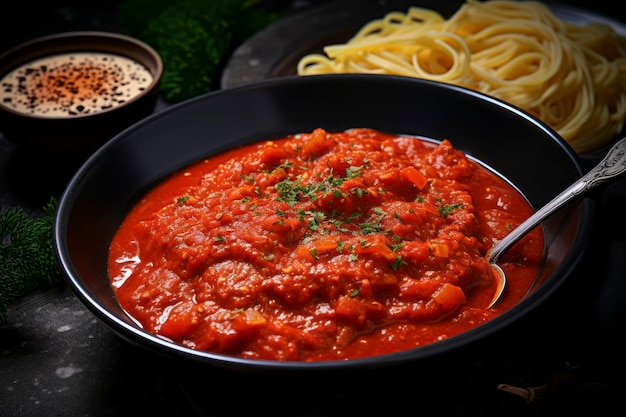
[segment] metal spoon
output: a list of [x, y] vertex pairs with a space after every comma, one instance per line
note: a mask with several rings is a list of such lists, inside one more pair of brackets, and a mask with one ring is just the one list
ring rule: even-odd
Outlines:
[[544, 220], [567, 203], [587, 191], [607, 181], [615, 178], [626, 171], [626, 138], [623, 138], [613, 145], [603, 159], [585, 175], [580, 178], [535, 213], [493, 246], [487, 255], [487, 259], [495, 270], [498, 284], [495, 294], [487, 308], [490, 308], [498, 302], [505, 290], [507, 280], [503, 270], [496, 264], [501, 255]]

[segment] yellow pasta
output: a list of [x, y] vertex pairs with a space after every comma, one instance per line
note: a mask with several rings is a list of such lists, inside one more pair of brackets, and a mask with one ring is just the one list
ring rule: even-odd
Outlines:
[[499, 98], [523, 109], [549, 125], [579, 153], [590, 152], [610, 142], [621, 132], [626, 118], [626, 40], [607, 24], [599, 23], [580, 25], [562, 21], [543, 3], [531, 1], [492, 0], [488, 1], [468, 0], [447, 20], [435, 11], [411, 6], [407, 12], [392, 12], [365, 25], [347, 43], [325, 46], [323, 54], [310, 54], [299, 59], [297, 70], [299, 75], [338, 73], [361, 73], [390, 74], [429, 79], [462, 86]]

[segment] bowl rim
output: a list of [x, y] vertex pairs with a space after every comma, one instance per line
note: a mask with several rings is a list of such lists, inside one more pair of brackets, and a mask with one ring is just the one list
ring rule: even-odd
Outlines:
[[49, 56], [71, 52], [95, 52], [115, 54], [135, 61], [145, 67], [151, 74], [153, 79], [149, 85], [140, 93], [125, 101], [124, 105], [93, 113], [73, 116], [45, 116], [18, 111], [0, 102], [0, 110], [10, 114], [14, 117], [23, 118], [31, 120], [67, 120], [88, 119], [112, 112], [122, 107], [126, 107], [153, 93], [160, 83], [164, 69], [163, 61], [159, 53], [149, 44], [139, 39], [122, 33], [101, 31], [73, 31], [46, 35], [29, 40], [14, 46], [0, 54], [0, 80], [10, 72], [20, 66], [32, 61]]
[[[68, 184], [60, 199], [53, 227], [53, 238], [57, 260], [73, 290], [88, 308], [122, 338], [136, 345], [164, 355], [186, 358], [205, 364], [237, 370], [285, 373], [320, 371], [350, 371], [386, 367], [428, 359], [441, 354], [464, 347], [471, 343], [502, 330], [512, 323], [520, 319], [520, 312], [527, 312], [544, 302], [568, 277], [578, 264], [581, 255], [586, 249], [592, 229], [592, 221], [582, 221], [569, 253], [555, 271], [556, 281], [550, 286], [543, 285], [506, 312], [481, 325], [478, 331], [472, 330], [439, 342], [404, 351], [371, 357], [355, 359], [307, 362], [248, 359], [209, 352], [194, 350], [161, 338], [123, 320], [107, 310], [95, 297], [74, 268], [65, 237], [73, 204], [77, 197], [74, 191], [81, 183], [94, 165], [98, 165], [103, 154], [137, 130], [157, 119], [180, 111], [201, 101], [218, 99], [223, 95], [281, 85], [288, 86], [292, 83], [321, 81], [325, 78], [344, 79], [384, 78], [398, 82], [436, 84], [446, 89], [472, 96], [520, 116], [545, 132], [570, 159], [580, 176], [582, 170], [580, 159], [567, 142], [542, 122], [515, 106], [498, 99], [465, 88], [428, 80], [423, 80], [397, 76], [362, 74], [330, 74], [305, 77], [295, 76], [267, 79], [227, 89], [213, 91], [171, 106], [138, 122], [121, 132], [94, 153], [80, 168]], [[581, 219], [591, 219], [594, 209], [593, 200], [589, 197], [582, 197], [572, 207], [579, 210]], [[146, 190], [137, 190], [141, 195]], [[198, 160], [205, 155], [198, 155]]]

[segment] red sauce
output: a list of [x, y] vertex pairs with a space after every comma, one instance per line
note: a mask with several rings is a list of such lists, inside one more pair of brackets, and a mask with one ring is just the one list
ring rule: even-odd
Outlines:
[[243, 147], [203, 160], [175, 174], [154, 188], [133, 208], [112, 240], [108, 270], [117, 299], [124, 310], [148, 331], [192, 349], [222, 353], [240, 357], [286, 361], [318, 361], [359, 358], [405, 350], [443, 340], [480, 325], [509, 309], [523, 297], [536, 276], [543, 253], [543, 238], [540, 227], [509, 251], [500, 262], [510, 281], [504, 300], [491, 309], [485, 309], [494, 292], [493, 271], [485, 259], [488, 249], [533, 212], [523, 197], [505, 181], [471, 160], [445, 140], [440, 144], [360, 128], [334, 134], [320, 130]]

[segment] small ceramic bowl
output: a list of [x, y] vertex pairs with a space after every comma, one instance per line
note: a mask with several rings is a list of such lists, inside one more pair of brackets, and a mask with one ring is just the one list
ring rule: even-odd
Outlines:
[[89, 31], [85, 32], [70, 32], [40, 37], [17, 46], [0, 55], [0, 132], [9, 140], [18, 146], [41, 151], [68, 151], [91, 152], [125, 128], [153, 112], [155, 107], [163, 68], [162, 60], [156, 51], [144, 42], [121, 34]]

